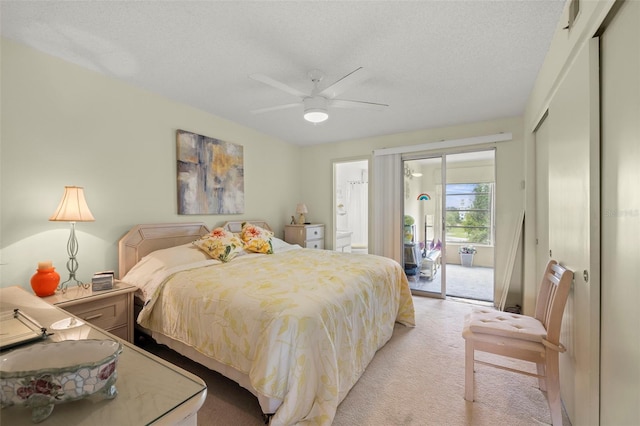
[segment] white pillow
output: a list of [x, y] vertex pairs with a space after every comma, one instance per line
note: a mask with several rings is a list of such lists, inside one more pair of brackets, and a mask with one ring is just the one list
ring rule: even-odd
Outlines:
[[272, 237], [271, 241], [274, 253], [276, 253], [291, 250], [289, 249], [300, 248], [300, 246], [296, 244], [290, 244], [276, 237]]
[[154, 251], [145, 256], [123, 277], [123, 281], [135, 285], [139, 282], [159, 271], [173, 268], [177, 266], [198, 262], [210, 259], [210, 257], [191, 243]]
[[191, 243], [187, 243], [182, 245], [154, 251], [150, 253], [141, 260], [141, 263], [147, 259], [153, 259], [162, 263], [166, 269], [173, 268], [173, 267], [209, 259], [209, 257]]

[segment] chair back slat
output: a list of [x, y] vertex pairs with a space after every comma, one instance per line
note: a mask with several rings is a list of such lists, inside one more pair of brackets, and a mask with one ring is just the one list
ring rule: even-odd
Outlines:
[[554, 260], [550, 260], [543, 276], [536, 304], [535, 318], [539, 320], [544, 326], [547, 331], [547, 340], [555, 345], [559, 343], [561, 323], [573, 276], [573, 272], [561, 266]]

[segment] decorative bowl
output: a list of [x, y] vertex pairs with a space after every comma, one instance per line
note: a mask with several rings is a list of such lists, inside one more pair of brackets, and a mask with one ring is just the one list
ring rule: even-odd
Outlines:
[[74, 340], [58, 342], [34, 344], [28, 347], [11, 351], [0, 355], [0, 406], [4, 408], [13, 405], [23, 405], [32, 409], [32, 421], [36, 423], [44, 420], [52, 413], [55, 404], [81, 399], [99, 392], [106, 398], [111, 399], [117, 395], [115, 384], [117, 377], [116, 367], [118, 357], [122, 350], [122, 344], [111, 340]]

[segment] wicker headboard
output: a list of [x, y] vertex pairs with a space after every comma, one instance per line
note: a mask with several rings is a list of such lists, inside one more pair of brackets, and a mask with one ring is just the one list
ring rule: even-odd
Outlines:
[[241, 232], [242, 227], [242, 223], [248, 222], [249, 223], [267, 230], [272, 231], [268, 223], [262, 220], [243, 220], [239, 221], [231, 221], [225, 222], [223, 226], [222, 226], [225, 230], [237, 233]]
[[140, 224], [134, 227], [120, 239], [118, 244], [119, 258], [119, 278], [122, 279], [127, 272], [146, 255], [153, 251], [185, 244], [190, 242], [205, 234], [210, 232], [209, 228], [202, 222], [191, 222], [189, 223]]

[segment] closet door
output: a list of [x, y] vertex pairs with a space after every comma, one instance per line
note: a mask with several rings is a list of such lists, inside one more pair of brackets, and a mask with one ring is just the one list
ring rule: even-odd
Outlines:
[[590, 39], [580, 51], [568, 69], [549, 105], [548, 123], [549, 127], [548, 164], [549, 212], [548, 218], [550, 255], [574, 272], [574, 282], [564, 314], [561, 342], [567, 347], [567, 352], [560, 356], [561, 395], [573, 425], [589, 425], [598, 423], [599, 413], [599, 326], [600, 322], [599, 219], [600, 210], [599, 193], [599, 68], [599, 39]]
[[602, 284], [601, 419], [601, 425], [640, 425], [640, 335], [638, 328], [640, 317], [638, 306], [640, 299], [640, 265], [637, 247], [640, 240], [640, 28], [640, 2], [628, 1], [623, 3], [602, 36], [602, 208]]

